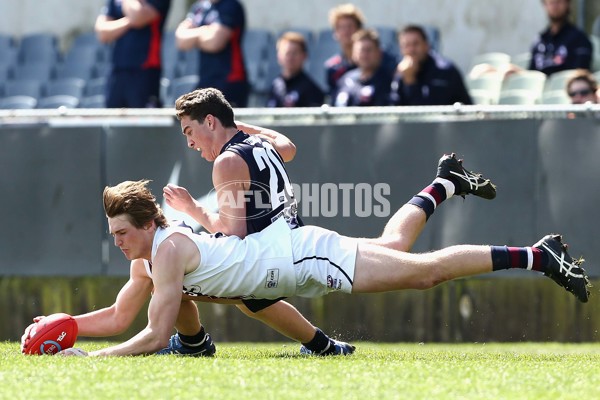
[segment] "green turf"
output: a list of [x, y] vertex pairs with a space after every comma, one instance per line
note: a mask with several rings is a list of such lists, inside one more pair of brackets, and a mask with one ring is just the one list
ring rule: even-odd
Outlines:
[[[0, 343], [0, 399], [306, 399], [311, 400], [334, 399], [600, 399], [600, 344], [566, 344], [544, 343], [502, 344], [392, 344], [357, 343], [358, 349], [354, 356], [321, 358], [300, 356], [296, 344], [218, 343], [217, 357], [208, 359], [185, 358], [170, 356], [87, 358], [20, 355], [17, 342]], [[108, 344], [99, 342], [79, 342], [78, 346], [90, 351]]]

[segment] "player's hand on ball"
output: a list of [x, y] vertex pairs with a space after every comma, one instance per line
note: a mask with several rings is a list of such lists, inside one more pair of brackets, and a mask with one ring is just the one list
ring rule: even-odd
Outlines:
[[21, 338], [21, 352], [24, 352], [25, 347], [27, 340], [30, 336], [31, 330], [36, 326], [36, 322], [35, 322], [31, 324], [25, 329], [24, 333]]
[[57, 355], [64, 356], [77, 356], [82, 357], [89, 356], [87, 352], [81, 349], [77, 348], [68, 348], [57, 353]]

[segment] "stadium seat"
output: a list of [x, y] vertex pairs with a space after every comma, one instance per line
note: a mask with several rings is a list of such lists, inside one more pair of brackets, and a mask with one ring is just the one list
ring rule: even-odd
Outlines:
[[55, 109], [60, 107], [73, 108], [77, 108], [79, 104], [79, 100], [77, 97], [66, 95], [56, 95], [54, 96], [50, 96], [39, 99], [36, 108], [41, 109]]
[[105, 95], [106, 90], [107, 78], [103, 77], [98, 77], [100, 78], [95, 78], [87, 82], [84, 93], [86, 97], [90, 96], [99, 95]]
[[17, 95], [15, 96], [11, 96], [5, 97], [0, 99], [0, 109], [35, 109], [37, 102], [36, 98], [29, 96], [25, 96]]
[[46, 33], [29, 34], [21, 38], [19, 46], [19, 61], [26, 64], [33, 63], [54, 63], [59, 60], [60, 52], [58, 46], [58, 38], [54, 34]]
[[9, 64], [0, 63], [0, 82], [5, 82], [3, 81], [9, 80], [13, 78], [13, 66]]
[[44, 92], [45, 96], [65, 95], [69, 95], [75, 97], [79, 99], [84, 95], [84, 91], [86, 83], [83, 79], [77, 78], [64, 78], [50, 81], [46, 83]]
[[94, 66], [93, 67], [93, 72], [92, 76], [95, 78], [106, 78], [109, 76], [112, 66], [110, 63], [101, 63]]
[[0, 33], [0, 56], [5, 51], [11, 49], [16, 49], [16, 42], [13, 36], [6, 34]]
[[16, 65], [19, 63], [18, 58], [18, 49], [15, 47], [7, 47], [3, 49], [0, 49], [0, 64]]
[[163, 103], [163, 107], [171, 107], [175, 105], [175, 100], [179, 97], [184, 94], [192, 91], [198, 88], [199, 79], [199, 75], [189, 75], [187, 76], [179, 77], [172, 80], [168, 88], [166, 99]]
[[565, 89], [561, 89], [559, 90], [550, 90], [543, 92], [541, 100], [541, 104], [570, 104], [571, 100], [567, 93]]
[[441, 52], [441, 36], [440, 31], [437, 27], [429, 25], [422, 25], [422, 26], [426, 33], [431, 48], [437, 52]]
[[484, 90], [489, 93], [492, 97], [492, 103], [495, 104], [498, 100], [502, 85], [502, 75], [498, 73], [491, 72], [482, 75], [478, 77], [474, 78], [467, 76], [465, 80], [467, 88], [471, 91], [476, 90]]
[[387, 26], [377, 26], [373, 28], [378, 32], [381, 48], [387, 51], [391, 52], [397, 45], [398, 40], [397, 39], [397, 32], [395, 28]]
[[497, 68], [504, 66], [511, 63], [511, 56], [508, 54], [500, 52], [489, 52], [487, 53], [478, 54], [473, 57], [471, 65], [474, 66], [480, 64], [489, 64]]
[[95, 108], [93, 109], [101, 108], [105, 108], [106, 101], [104, 95], [98, 94], [100, 95], [95, 95], [91, 96], [83, 97], [80, 102], [78, 107], [81, 108]]
[[96, 33], [93, 31], [89, 31], [80, 34], [76, 36], [72, 44], [71, 43], [71, 48], [84, 47], [95, 47], [97, 48], [103, 45], [98, 39]]
[[561, 90], [564, 91], [566, 90], [566, 83], [575, 72], [577, 70], [565, 70], [553, 73], [547, 77], [544, 87], [544, 92], [549, 91]]
[[54, 75], [55, 79], [74, 78], [78, 78], [87, 81], [93, 78], [95, 73], [94, 66], [86, 63], [82, 63], [78, 64], [73, 63], [65, 64], [64, 63], [56, 66]]
[[4, 96], [27, 96], [32, 97], [36, 99], [42, 96], [43, 81], [36, 79], [18, 79], [5, 82], [4, 89]]
[[498, 93], [492, 92], [488, 90], [482, 89], [473, 89], [468, 91], [473, 101], [473, 104], [480, 105], [489, 105], [496, 104], [498, 100]]
[[253, 29], [248, 29], [244, 34], [242, 42], [243, 52], [246, 59], [253, 58], [261, 59], [267, 57], [268, 49], [270, 46], [274, 46], [275, 41], [271, 32], [267, 29], [255, 28]]
[[29, 79], [44, 80], [46, 81], [54, 78], [54, 63], [39, 62], [35, 63], [16, 65], [13, 71], [13, 75], [14, 79]]
[[503, 105], [532, 105], [537, 103], [535, 102], [539, 99], [531, 90], [515, 89], [511, 90], [506, 90], [501, 92], [498, 102], [498, 104]]
[[600, 36], [596, 35], [590, 35], [590, 40], [592, 43], [593, 52], [592, 59], [592, 68], [591, 66], [592, 71], [600, 71]]
[[540, 99], [545, 85], [545, 82], [547, 78], [545, 74], [541, 72], [532, 70], [528, 70], [511, 74], [504, 79], [501, 92], [512, 90], [525, 90], [529, 91], [534, 95], [536, 99]]
[[79, 46], [75, 47], [71, 47], [66, 53], [63, 58], [62, 65], [79, 65], [83, 64], [90, 67], [99, 62], [101, 62], [99, 55], [99, 51], [98, 47], [88, 46]]
[[511, 63], [523, 69], [529, 69], [530, 62], [531, 58], [531, 53], [529, 52], [524, 52], [511, 57]]

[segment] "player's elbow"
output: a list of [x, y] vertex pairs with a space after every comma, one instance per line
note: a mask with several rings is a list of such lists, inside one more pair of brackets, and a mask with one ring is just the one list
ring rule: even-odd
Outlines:
[[285, 147], [281, 149], [280, 154], [285, 163], [293, 160], [295, 158], [296, 152], [296, 146], [290, 141], [289, 143], [284, 146]]

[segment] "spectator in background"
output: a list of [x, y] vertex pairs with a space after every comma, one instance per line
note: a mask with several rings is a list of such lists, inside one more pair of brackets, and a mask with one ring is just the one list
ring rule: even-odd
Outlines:
[[278, 62], [281, 68], [281, 74], [273, 81], [267, 105], [269, 107], [314, 107], [321, 106], [324, 101], [324, 94], [315, 82], [307, 75], [303, 69], [304, 63], [307, 57], [307, 45], [304, 38], [301, 34], [294, 32], [286, 32], [279, 39], [277, 43], [277, 56]]
[[541, 71], [548, 75], [559, 71], [580, 68], [590, 70], [592, 58], [592, 45], [586, 34], [569, 21], [571, 0], [542, 0], [549, 22], [548, 28], [541, 34], [532, 47], [532, 55], [529, 69]]
[[388, 104], [392, 75], [388, 68], [382, 63], [382, 52], [378, 35], [376, 31], [371, 29], [363, 29], [356, 32], [352, 37], [352, 60], [358, 67], [347, 72], [338, 80], [336, 97], [332, 99], [335, 106], [384, 106]]
[[[585, 33], [569, 21], [571, 0], [542, 0], [550, 24], [536, 39], [531, 49], [531, 58], [529, 70], [537, 70], [549, 75], [560, 71], [574, 69], [591, 69], [593, 51], [591, 42]], [[476, 78], [488, 72], [500, 72], [504, 78], [509, 75], [524, 70], [515, 64], [509, 64], [501, 68], [496, 68], [488, 64], [478, 64], [473, 67], [468, 75], [472, 78]]]
[[198, 48], [200, 52], [199, 88], [213, 87], [219, 89], [234, 107], [246, 107], [248, 102], [249, 90], [242, 49], [242, 40], [245, 29], [245, 11], [239, 0], [199, 0], [193, 4], [185, 20], [179, 24], [175, 34], [177, 45], [180, 50], [187, 50]]
[[397, 66], [396, 72], [391, 85], [390, 100], [390, 105], [449, 105], [459, 102], [465, 104], [472, 104], [471, 98], [467, 90], [460, 72], [451, 62], [431, 50], [425, 31], [422, 27], [415, 25], [408, 25], [399, 33], [398, 37], [400, 48], [403, 58]]
[[[357, 67], [355, 63], [352, 59], [352, 49], [353, 45], [352, 36], [364, 27], [365, 19], [360, 9], [352, 4], [348, 3], [339, 5], [330, 10], [329, 17], [329, 21], [332, 28], [335, 40], [339, 43], [340, 49], [340, 53], [334, 55], [325, 61], [326, 78], [332, 103], [336, 97], [337, 83], [341, 76], [347, 72]], [[383, 51], [383, 63], [392, 72], [396, 66], [396, 58], [387, 52]]]
[[132, 108], [160, 107], [160, 98], [159, 94], [161, 73], [161, 44], [164, 25], [170, 6], [170, 0], [108, 0], [95, 24], [95, 30], [99, 40], [103, 43], [113, 43], [112, 68], [108, 78], [106, 96], [106, 107], [113, 108], [127, 107]]
[[572, 104], [598, 103], [599, 96], [598, 95], [598, 83], [592, 74], [586, 70], [578, 70], [567, 82], [566, 88], [568, 96], [570, 97]]

